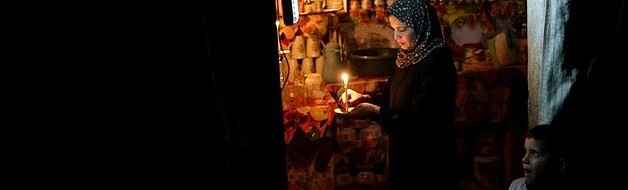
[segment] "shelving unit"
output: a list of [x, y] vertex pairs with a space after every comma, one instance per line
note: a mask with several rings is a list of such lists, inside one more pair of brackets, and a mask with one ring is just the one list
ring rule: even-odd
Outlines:
[[338, 9], [326, 9], [319, 12], [314, 12], [310, 13], [300, 12], [299, 14], [300, 16], [313, 15], [321, 14], [336, 13], [344, 13], [344, 10]]

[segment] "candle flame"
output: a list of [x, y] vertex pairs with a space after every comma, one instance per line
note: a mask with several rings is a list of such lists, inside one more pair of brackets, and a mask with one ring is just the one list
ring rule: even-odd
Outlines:
[[341, 76], [344, 82], [344, 87], [345, 93], [343, 93], [344, 97], [343, 95], [342, 100], [345, 114], [346, 113], [348, 113], [348, 93], [347, 95], [348, 89], [348, 78], [349, 78], [347, 73], [343, 73]]

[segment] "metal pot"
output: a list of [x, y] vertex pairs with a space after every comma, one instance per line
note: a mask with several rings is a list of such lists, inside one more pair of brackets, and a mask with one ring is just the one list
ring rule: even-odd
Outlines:
[[398, 49], [390, 48], [371, 48], [367, 49], [355, 50], [351, 52], [351, 67], [354, 72], [359, 76], [386, 76], [391, 75], [394, 70], [395, 62], [398, 51]]

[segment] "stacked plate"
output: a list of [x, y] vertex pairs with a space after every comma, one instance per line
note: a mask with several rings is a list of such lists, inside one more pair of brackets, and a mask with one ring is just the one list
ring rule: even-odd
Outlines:
[[326, 0], [326, 9], [330, 9], [339, 10], [343, 9], [343, 4], [342, 0]]

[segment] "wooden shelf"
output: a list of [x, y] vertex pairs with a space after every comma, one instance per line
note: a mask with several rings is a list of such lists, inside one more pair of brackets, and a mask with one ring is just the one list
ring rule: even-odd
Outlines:
[[308, 13], [300, 12], [299, 14], [300, 16], [307, 15], [325, 14], [330, 13], [338, 13], [343, 12], [342, 9], [326, 9], [320, 12], [316, 12]]

